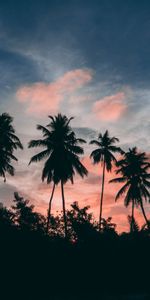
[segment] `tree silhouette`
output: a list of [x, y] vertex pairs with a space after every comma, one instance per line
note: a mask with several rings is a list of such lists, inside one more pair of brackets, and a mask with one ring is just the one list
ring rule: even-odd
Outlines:
[[47, 222], [47, 227], [48, 229], [50, 219], [52, 198], [54, 194], [55, 186], [61, 183], [62, 202], [65, 231], [65, 235], [67, 238], [67, 224], [65, 206], [64, 188], [64, 184], [69, 180], [73, 183], [73, 177], [75, 176], [75, 172], [79, 174], [82, 177], [88, 173], [86, 169], [80, 161], [79, 159], [79, 155], [84, 153], [83, 148], [78, 145], [86, 142], [82, 139], [78, 139], [75, 134], [72, 130], [70, 126], [70, 122], [72, 118], [68, 119], [65, 115], [58, 114], [56, 117], [49, 116], [51, 122], [45, 127], [37, 124], [37, 129], [42, 131], [43, 135], [43, 139], [30, 141], [29, 148], [34, 147], [38, 147], [40, 146], [45, 148], [43, 151], [33, 156], [28, 164], [46, 159], [43, 170], [42, 175], [42, 180], [47, 180], [47, 183], [53, 182], [53, 188], [49, 203], [48, 215]]
[[45, 229], [45, 218], [40, 213], [34, 212], [34, 205], [29, 205], [29, 200], [26, 200], [22, 197], [16, 192], [14, 194], [14, 201], [13, 199], [14, 204], [12, 207], [12, 208], [14, 212], [14, 220], [15, 224], [19, 226], [19, 229], [25, 232], [26, 231], [36, 231], [39, 233], [44, 233]]
[[0, 205], [0, 235], [7, 236], [5, 235], [13, 233], [11, 231], [11, 230], [14, 226], [14, 214], [11, 210], [6, 207], [5, 208], [1, 202]]
[[86, 206], [82, 208], [80, 208], [77, 201], [76, 201], [71, 204], [71, 209], [69, 210], [67, 210], [67, 218], [69, 237], [71, 241], [76, 242], [80, 240], [81, 239], [82, 240], [88, 238], [84, 235], [86, 235], [89, 237], [94, 231], [94, 234], [98, 227], [98, 226], [97, 222], [94, 219], [93, 214], [88, 212], [88, 210], [90, 207], [91, 206]]
[[108, 233], [112, 232], [113, 233], [117, 233], [115, 232], [116, 224], [114, 223], [112, 223], [112, 217], [108, 217], [107, 219], [102, 218], [102, 229], [103, 233]]
[[130, 232], [139, 233], [140, 232], [140, 228], [139, 225], [133, 216], [128, 215], [128, 221], [130, 228]]
[[102, 215], [103, 198], [104, 192], [105, 172], [105, 168], [109, 173], [112, 169], [112, 163], [117, 161], [113, 153], [123, 153], [123, 152], [120, 147], [116, 147], [114, 144], [117, 142], [119, 142], [119, 139], [115, 137], [111, 137], [110, 138], [109, 133], [106, 129], [106, 131], [102, 136], [101, 132], [98, 137], [98, 140], [93, 140], [89, 143], [98, 146], [94, 151], [93, 150], [90, 156], [93, 160], [94, 164], [99, 164], [97, 163], [101, 162], [103, 166], [102, 185], [100, 202], [100, 206], [99, 223], [99, 227], [101, 231]]
[[149, 222], [146, 216], [145, 211], [143, 205], [143, 200], [148, 201], [150, 201], [150, 195], [149, 191], [150, 185], [150, 175], [148, 172], [149, 167], [150, 169], [150, 165], [146, 156], [145, 152], [141, 153], [138, 153], [136, 147], [135, 147], [131, 149], [126, 153], [124, 153], [124, 155], [123, 159], [119, 160], [117, 163], [118, 170], [117, 168], [116, 173], [121, 175], [121, 177], [115, 178], [109, 181], [112, 183], [124, 183], [124, 184], [117, 194], [115, 198], [116, 202], [123, 194], [125, 194], [124, 203], [127, 208], [130, 203], [132, 203], [132, 216], [131, 231], [135, 230], [133, 229], [134, 224], [134, 211], [135, 205], [140, 206], [145, 220], [148, 227], [149, 227]]
[[11, 162], [12, 160], [17, 161], [17, 159], [13, 154], [14, 150], [17, 150], [17, 148], [23, 149], [23, 147], [19, 139], [15, 134], [15, 130], [12, 125], [13, 119], [9, 114], [5, 113], [4, 112], [1, 116], [0, 114], [0, 177], [1, 175], [4, 179], [4, 183], [6, 180], [6, 172], [13, 176], [14, 174], [14, 168], [11, 164]]

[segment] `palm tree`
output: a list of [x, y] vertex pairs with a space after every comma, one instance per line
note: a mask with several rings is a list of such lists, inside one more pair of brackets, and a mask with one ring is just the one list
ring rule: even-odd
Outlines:
[[150, 169], [150, 165], [146, 156], [145, 152], [141, 153], [138, 153], [137, 148], [135, 147], [131, 149], [126, 153], [124, 153], [124, 157], [120, 160], [117, 163], [118, 170], [117, 168], [116, 173], [121, 175], [121, 177], [115, 178], [110, 181], [110, 182], [115, 183], [124, 183], [124, 184], [121, 188], [117, 194], [115, 198], [116, 202], [123, 194], [125, 194], [124, 203], [127, 208], [130, 203], [132, 204], [132, 212], [131, 216], [132, 220], [131, 227], [131, 231], [133, 231], [134, 219], [134, 210], [135, 206], [140, 206], [145, 220], [148, 227], [149, 227], [149, 222], [146, 216], [145, 211], [143, 205], [143, 200], [148, 201], [150, 201], [150, 194], [149, 190], [150, 186], [150, 175], [148, 172], [149, 167]]
[[17, 161], [17, 159], [13, 154], [16, 149], [17, 151], [17, 148], [23, 149], [23, 147], [19, 139], [15, 134], [15, 130], [12, 124], [13, 120], [13, 119], [9, 114], [5, 113], [2, 113], [4, 114], [0, 115], [0, 176], [4, 178], [4, 183], [6, 180], [6, 172], [13, 176], [14, 174], [14, 168], [11, 164], [11, 162], [12, 160]]
[[49, 116], [51, 122], [45, 127], [37, 124], [37, 129], [42, 131], [43, 135], [43, 139], [30, 141], [29, 148], [34, 147], [44, 147], [43, 151], [33, 156], [28, 164], [46, 159], [43, 170], [42, 175], [42, 181], [47, 180], [47, 184], [53, 182], [53, 186], [52, 193], [50, 198], [49, 205], [47, 221], [47, 231], [48, 229], [51, 212], [51, 205], [54, 193], [55, 186], [61, 183], [62, 202], [63, 210], [63, 214], [65, 230], [65, 235], [67, 238], [67, 225], [65, 205], [64, 189], [64, 185], [69, 179], [73, 184], [73, 177], [75, 176], [75, 172], [79, 174], [82, 177], [88, 173], [86, 168], [82, 164], [79, 159], [79, 155], [84, 153], [83, 148], [79, 145], [86, 142], [82, 139], [78, 139], [75, 134], [72, 130], [70, 126], [70, 122], [72, 118], [69, 119], [65, 116], [59, 114], [55, 117]]
[[90, 156], [93, 160], [94, 164], [99, 164], [97, 163], [101, 162], [103, 166], [102, 183], [101, 195], [100, 202], [100, 206], [99, 223], [99, 227], [101, 231], [102, 216], [103, 198], [104, 193], [105, 173], [105, 169], [109, 172], [111, 172], [112, 168], [112, 163], [117, 161], [113, 153], [123, 153], [123, 152], [120, 147], [116, 147], [114, 144], [117, 142], [119, 142], [119, 139], [115, 137], [110, 137], [107, 129], [106, 131], [102, 136], [101, 132], [98, 137], [98, 140], [93, 140], [89, 143], [98, 146], [94, 151], [93, 150]]

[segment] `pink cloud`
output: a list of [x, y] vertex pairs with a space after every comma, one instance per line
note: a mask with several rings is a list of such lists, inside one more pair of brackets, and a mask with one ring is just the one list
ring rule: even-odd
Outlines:
[[75, 91], [83, 86], [87, 83], [92, 79], [92, 74], [90, 70], [75, 69], [77, 70], [70, 71], [66, 73], [55, 81], [51, 83], [45, 83], [41, 82], [28, 86], [22, 86], [17, 92], [17, 98], [19, 102], [28, 104], [27, 113], [34, 114], [38, 114], [47, 113], [47, 111], [52, 114], [58, 112], [60, 103], [62, 102], [67, 95], [71, 96]]
[[113, 95], [107, 96], [95, 102], [93, 107], [93, 111], [98, 119], [105, 121], [116, 121], [126, 112], [127, 108], [127, 106], [125, 102], [124, 103], [125, 98], [125, 94], [124, 92], [120, 92], [118, 93]]

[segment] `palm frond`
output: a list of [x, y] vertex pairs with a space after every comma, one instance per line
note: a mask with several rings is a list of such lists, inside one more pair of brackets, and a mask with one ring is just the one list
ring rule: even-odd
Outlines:
[[43, 133], [44, 138], [45, 137], [49, 137], [50, 136], [50, 132], [47, 128], [43, 126], [38, 124], [37, 127], [37, 129], [42, 131]]
[[67, 121], [66, 126], [68, 126], [71, 121], [72, 119], [73, 121], [74, 117], [70, 117]]
[[46, 162], [43, 169], [42, 174], [42, 181], [46, 180], [44, 179], [47, 178], [47, 183], [50, 183], [53, 179], [54, 167], [52, 161], [52, 160], [50, 157]]
[[9, 136], [14, 144], [19, 148], [22, 150], [23, 150], [23, 146], [20, 140], [15, 134], [11, 133], [9, 133]]
[[72, 152], [76, 154], [83, 154], [84, 152], [83, 148], [79, 146], [73, 145], [68, 145], [67, 148]]
[[9, 173], [12, 177], [14, 174], [15, 169], [11, 164], [11, 162], [12, 160], [17, 161], [17, 159], [14, 155], [14, 150], [21, 149], [23, 149], [23, 146], [20, 140], [15, 134], [15, 130], [12, 124], [13, 119], [9, 114], [5, 113], [1, 115], [0, 116], [0, 177], [1, 175], [4, 179], [5, 182], [6, 178], [6, 174], [4, 173]]
[[39, 153], [35, 155], [31, 158], [30, 163], [40, 161], [45, 158], [48, 157], [47, 161], [45, 163], [42, 174], [42, 180], [47, 179], [47, 183], [54, 181], [57, 185], [61, 181], [65, 184], [69, 179], [73, 183], [73, 178], [75, 174], [75, 171], [81, 176], [87, 175], [87, 171], [85, 167], [80, 163], [79, 155], [84, 153], [84, 149], [78, 145], [85, 143], [85, 140], [76, 137], [75, 133], [71, 128], [69, 124], [73, 118], [68, 119], [65, 115], [59, 114], [55, 116], [49, 116], [50, 120], [49, 124], [45, 127], [37, 124], [37, 129], [41, 130], [43, 135], [45, 139], [35, 140], [30, 141], [29, 147], [36, 147], [43, 146], [47, 148], [46, 150]]
[[76, 156], [76, 159], [74, 156], [73, 162], [72, 160], [73, 166], [78, 174], [82, 177], [87, 176], [88, 175], [88, 171], [84, 166], [79, 160]]
[[92, 140], [88, 143], [92, 145], [93, 144], [99, 147], [101, 146], [100, 142], [96, 140]]
[[108, 182], [111, 183], [120, 183], [128, 181], [127, 180], [127, 178], [123, 177], [119, 177], [117, 178], [112, 179]]
[[121, 148], [116, 146], [110, 145], [109, 147], [109, 151], [111, 151], [115, 153], [119, 153], [123, 155], [125, 153]]
[[51, 154], [50, 153], [49, 149], [47, 149], [33, 156], [30, 161], [29, 164], [30, 166], [31, 163], [40, 161], [47, 157], [47, 156]]
[[7, 163], [5, 166], [5, 170], [12, 176], [14, 176], [14, 172], [15, 170], [13, 166]]
[[115, 200], [116, 201], [124, 194], [129, 186], [128, 181], [118, 192], [116, 195]]
[[7, 158], [7, 162], [10, 158], [11, 159], [15, 161], [19, 161], [18, 160], [11, 152], [7, 152], [6, 150], [5, 154]]
[[134, 193], [132, 185], [131, 187], [130, 185], [126, 195], [124, 199], [124, 203], [125, 207], [129, 207], [127, 206], [131, 203], [129, 202], [132, 202], [134, 201], [135, 203], [135, 199], [133, 193]]
[[141, 185], [140, 189], [141, 191], [142, 196], [143, 196], [145, 200], [146, 202], [148, 198], [150, 201], [150, 192], [146, 189], [145, 185]]
[[28, 148], [42, 147], [46, 147], [48, 143], [47, 140], [43, 140], [39, 139], [40, 140], [31, 140], [28, 144]]
[[79, 143], [83, 144], [87, 143], [84, 139], [78, 138], [77, 137], [76, 142]]
[[101, 150], [102, 149], [96, 149], [93, 151], [92, 152], [90, 156], [91, 159], [92, 157], [94, 164], [100, 163], [98, 162], [103, 161], [103, 154]]
[[113, 143], [119, 142], [119, 139], [115, 137], [111, 137], [113, 138], [110, 138], [110, 144], [115, 144]]

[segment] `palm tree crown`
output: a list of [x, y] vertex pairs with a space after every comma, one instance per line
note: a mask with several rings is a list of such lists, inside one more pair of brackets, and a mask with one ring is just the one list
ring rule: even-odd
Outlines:
[[105, 161], [107, 172], [111, 171], [112, 167], [112, 162], [118, 162], [113, 154], [114, 153], [123, 153], [122, 149], [121, 148], [114, 145], [117, 142], [119, 142], [119, 139], [115, 137], [110, 137], [107, 129], [106, 131], [102, 136], [101, 132], [98, 137], [98, 140], [93, 140], [89, 143], [92, 144], [94, 144], [99, 147], [93, 151], [90, 156], [93, 160], [94, 164], [101, 162], [103, 163]]
[[117, 162], [116, 158], [113, 153], [123, 153], [123, 152], [120, 147], [115, 146], [115, 143], [120, 141], [119, 140], [119, 139], [115, 137], [110, 137], [107, 129], [106, 131], [102, 136], [101, 132], [98, 137], [98, 140], [93, 140], [89, 143], [95, 145], [99, 148], [97, 148], [93, 151], [92, 152], [90, 156], [93, 160], [94, 164], [98, 164], [100, 161], [103, 165], [102, 185], [101, 198], [100, 203], [100, 207], [99, 224], [101, 230], [102, 214], [102, 206], [104, 189], [105, 175], [105, 167], [108, 172], [110, 172], [112, 169], [112, 164], [113, 162]]
[[14, 167], [10, 164], [11, 162], [11, 160], [17, 161], [17, 159], [13, 154], [14, 151], [18, 149], [17, 148], [23, 149], [23, 147], [19, 139], [15, 134], [15, 130], [12, 125], [13, 119], [9, 114], [5, 113], [4, 112], [1, 116], [0, 114], [0, 177], [1, 175], [4, 179], [5, 182], [6, 180], [6, 172], [13, 176], [14, 174]]
[[75, 134], [72, 130], [69, 124], [72, 118], [69, 119], [65, 116], [59, 114], [55, 117], [49, 116], [51, 122], [45, 127], [37, 124], [37, 129], [42, 131], [44, 138], [39, 140], [32, 140], [29, 144], [29, 148], [34, 147], [38, 147], [40, 146], [46, 149], [35, 155], [31, 158], [30, 163], [40, 161], [47, 158], [44, 167], [42, 174], [42, 180], [47, 179], [47, 183], [54, 181], [56, 185], [62, 180], [65, 184], [69, 179], [73, 184], [73, 178], [75, 174], [75, 171], [82, 177], [87, 174], [87, 171], [80, 161], [78, 155], [84, 153], [83, 148], [78, 145], [86, 142], [82, 139], [77, 139]]

